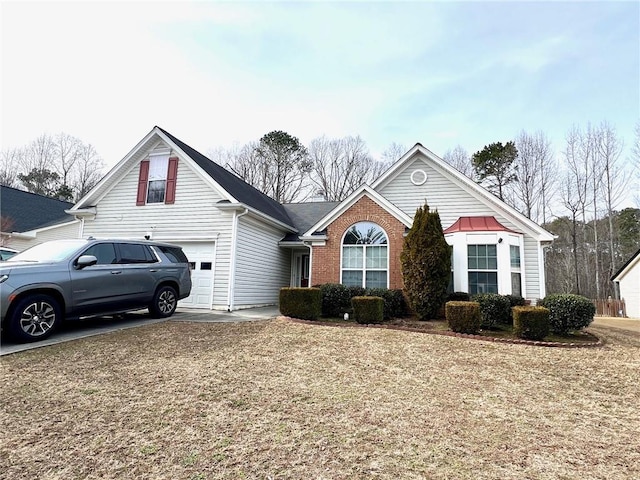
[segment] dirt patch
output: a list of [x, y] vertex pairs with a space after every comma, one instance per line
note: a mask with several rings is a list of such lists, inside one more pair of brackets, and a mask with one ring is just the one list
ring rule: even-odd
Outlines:
[[600, 349], [544, 349], [382, 329], [337, 329], [275, 320], [240, 324], [162, 323], [12, 355], [0, 359], [0, 478], [75, 479], [122, 478], [210, 479], [229, 478], [332, 478], [581, 479], [639, 478], [640, 450], [636, 434], [640, 430], [638, 369], [640, 365], [640, 337], [602, 327], [592, 329], [607, 342]]

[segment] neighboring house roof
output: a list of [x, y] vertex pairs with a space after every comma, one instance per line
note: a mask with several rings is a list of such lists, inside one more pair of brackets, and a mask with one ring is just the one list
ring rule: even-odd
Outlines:
[[[284, 207], [299, 233], [303, 233], [327, 214], [341, 202], [307, 202], [305, 203], [300, 203], [284, 204]], [[286, 242], [297, 241], [299, 240], [298, 234], [289, 234], [282, 240]]]
[[456, 222], [446, 229], [444, 230], [444, 234], [460, 232], [469, 232], [480, 231], [484, 232], [491, 231], [502, 231], [518, 233], [507, 228], [500, 223], [492, 216], [478, 216], [476, 217], [460, 217]]
[[640, 249], [627, 260], [610, 279], [612, 281], [618, 281], [627, 274], [630, 269], [634, 266], [636, 262], [640, 262]]
[[68, 202], [28, 192], [5, 186], [0, 186], [0, 215], [5, 218], [9, 218], [13, 222], [10, 227], [8, 232], [2, 233], [24, 232], [72, 221], [65, 211], [73, 206], [73, 203]]

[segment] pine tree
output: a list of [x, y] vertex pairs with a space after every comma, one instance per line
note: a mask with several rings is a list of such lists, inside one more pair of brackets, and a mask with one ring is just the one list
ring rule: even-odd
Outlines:
[[434, 318], [445, 299], [451, 268], [451, 250], [444, 237], [440, 219], [438, 212], [430, 212], [427, 204], [417, 209], [412, 226], [405, 239], [401, 258], [405, 292], [411, 306], [420, 320], [428, 320]]

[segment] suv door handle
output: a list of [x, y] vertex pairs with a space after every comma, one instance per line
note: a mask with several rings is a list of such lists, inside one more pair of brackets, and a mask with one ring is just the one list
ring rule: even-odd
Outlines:
[[121, 274], [122, 272], [121, 270], [117, 270], [115, 271], [111, 271], [111, 274], [114, 275]]
[[154, 273], [159, 271], [156, 269], [150, 269], [150, 272]]

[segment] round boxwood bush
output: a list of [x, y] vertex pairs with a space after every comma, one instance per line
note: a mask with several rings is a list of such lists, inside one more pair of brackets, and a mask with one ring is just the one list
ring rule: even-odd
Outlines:
[[485, 293], [483, 294], [477, 294], [472, 297], [473, 301], [479, 303], [481, 315], [481, 324], [482, 328], [491, 328], [498, 324], [511, 324], [511, 306], [508, 298], [505, 296], [493, 293]]
[[579, 295], [571, 294], [553, 294], [547, 296], [540, 302], [540, 306], [546, 307], [549, 311], [550, 328], [554, 332], [563, 335], [565, 335], [571, 331], [579, 330], [590, 325], [596, 312], [595, 305], [587, 298]]

